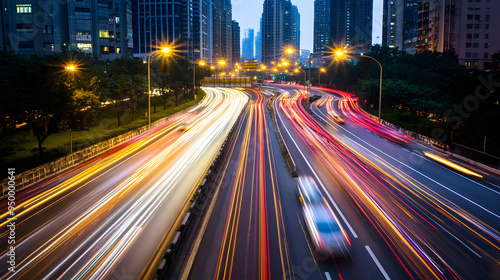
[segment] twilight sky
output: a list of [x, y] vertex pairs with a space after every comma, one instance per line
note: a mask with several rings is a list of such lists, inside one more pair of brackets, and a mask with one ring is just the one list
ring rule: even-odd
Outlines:
[[[232, 0], [232, 7], [233, 19], [239, 22], [241, 30], [241, 38], [243, 38], [245, 29], [251, 28], [255, 30], [255, 36], [260, 27], [260, 23], [259, 21], [262, 14], [264, 0]], [[300, 14], [301, 38], [301, 48], [312, 50], [313, 44], [313, 28], [314, 6], [314, 0], [292, 0], [292, 4], [297, 6]], [[382, 0], [374, 0], [374, 11], [373, 38], [372, 36], [373, 43], [380, 43], [381, 37], [382, 11]]]

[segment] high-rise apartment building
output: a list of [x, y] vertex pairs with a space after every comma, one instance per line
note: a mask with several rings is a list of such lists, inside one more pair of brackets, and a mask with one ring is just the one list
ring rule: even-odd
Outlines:
[[280, 59], [283, 53], [284, 48], [288, 47], [292, 47], [298, 50], [301, 46], [297, 43], [300, 41], [300, 33], [299, 29], [300, 21], [300, 16], [297, 9], [292, 4], [290, 0], [265, 0], [263, 6], [263, 10], [261, 27], [262, 37], [262, 62], [267, 63]]
[[314, 24], [313, 47], [313, 52], [317, 54], [325, 55], [325, 52], [328, 51], [327, 46], [331, 46], [330, 37], [330, 19], [331, 15], [330, 12], [330, 8], [331, 0], [314, 0]]
[[213, 55], [212, 52], [212, 0], [200, 0], [196, 1], [193, 1], [193, 34], [192, 38], [194, 57], [195, 60], [203, 60], [207, 63], [211, 63]]
[[213, 4], [212, 9], [212, 19], [213, 53], [213, 57], [214, 61], [221, 59], [228, 61], [232, 61], [232, 37], [231, 33], [232, 31], [232, 19], [231, 0], [212, 0]]
[[242, 41], [242, 54], [241, 56], [242, 60], [252, 60], [255, 58], [254, 51], [254, 42], [256, 41], [254, 37], [254, 30], [252, 29], [248, 29], [245, 31], [245, 35]]
[[238, 22], [234, 20], [232, 22], [232, 62], [233, 64], [241, 62], [240, 61], [240, 27]]
[[118, 57], [132, 55], [133, 42], [131, 0], [65, 1], [11, 1], [1, 0], [2, 44], [1, 48], [6, 51], [11, 51], [22, 54], [35, 54], [42, 55], [51, 54], [65, 50], [77, 50], [88, 53], [99, 59], [110, 60]]
[[263, 6], [262, 23], [262, 61], [266, 64], [272, 61], [277, 61], [282, 53], [283, 43], [283, 20], [284, 0], [264, 0]]
[[262, 37], [261, 28], [257, 33], [256, 37], [255, 38], [255, 59], [259, 61], [259, 64], [262, 60]]
[[141, 57], [145, 57], [162, 46], [168, 44], [173, 45], [178, 53], [190, 59], [192, 58], [193, 44], [192, 38], [193, 28], [193, 11], [191, 1], [183, 2], [172, 0], [161, 0], [157, 2], [148, 0], [133, 0], [133, 7], [134, 45], [134, 56]]
[[459, 63], [468, 67], [476, 67], [484, 70], [485, 63], [491, 61], [491, 55], [500, 50], [500, 17], [494, 16], [500, 12], [500, 1], [490, 0], [475, 1], [467, 0], [445, 0], [441, 1], [427, 0], [421, 0], [418, 12], [418, 30], [417, 51], [423, 51], [427, 50], [440, 52], [449, 51], [454, 51], [458, 57]]
[[400, 50], [406, 51], [409, 53], [415, 53], [416, 49], [418, 18], [418, 6], [419, 0], [385, 0], [384, 3], [383, 29], [382, 34], [382, 46], [396, 47]]
[[134, 42], [134, 56], [139, 57], [146, 57], [153, 51], [164, 45], [173, 45], [179, 55], [189, 59], [204, 60], [210, 64], [212, 57], [212, 0], [199, 0], [195, 1], [189, 0], [184, 1], [168, 0], [133, 0], [133, 6], [132, 10], [133, 14]]
[[337, 46], [346, 46], [352, 48], [356, 51], [365, 51], [371, 46], [372, 38], [372, 24], [373, 0], [316, 0], [314, 3], [315, 7], [314, 30], [314, 47], [315, 53], [325, 54], [325, 51], [329, 49], [325, 46], [333, 47], [334, 43]]
[[292, 35], [291, 44], [293, 45], [295, 49], [300, 50], [300, 14], [298, 10], [298, 6], [292, 5], [292, 11], [291, 9], [292, 15], [291, 31]]

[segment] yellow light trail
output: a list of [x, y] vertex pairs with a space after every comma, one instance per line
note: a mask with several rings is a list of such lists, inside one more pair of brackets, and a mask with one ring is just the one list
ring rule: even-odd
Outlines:
[[442, 158], [438, 156], [431, 153], [425, 152], [424, 151], [424, 155], [438, 162], [443, 164], [460, 172], [464, 173], [468, 175], [475, 176], [481, 178], [483, 178], [483, 176], [479, 174], [452, 162]]

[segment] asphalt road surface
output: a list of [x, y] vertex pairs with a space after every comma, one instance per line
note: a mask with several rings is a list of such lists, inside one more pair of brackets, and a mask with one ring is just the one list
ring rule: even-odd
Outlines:
[[2, 254], [0, 258], [0, 279], [127, 279], [152, 278], [169, 241], [176, 230], [182, 213], [189, 205], [189, 201], [241, 111], [249, 99], [241, 91], [229, 89], [207, 89], [207, 95], [198, 107], [111, 150], [50, 180], [46, 181], [18, 194], [16, 198], [16, 213], [15, 244], [16, 272], [7, 271], [7, 235], [11, 233], [7, 227], [7, 200], [1, 202]]

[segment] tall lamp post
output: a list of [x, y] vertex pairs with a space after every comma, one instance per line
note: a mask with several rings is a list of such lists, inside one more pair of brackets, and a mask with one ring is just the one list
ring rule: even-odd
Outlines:
[[369, 58], [375, 61], [379, 65], [380, 69], [380, 79], [379, 96], [379, 124], [381, 124], [381, 112], [382, 88], [382, 84], [383, 70], [382, 66], [380, 62], [374, 58], [370, 56], [364, 55], [363, 54], [360, 56], [364, 57]]
[[[285, 51], [288, 55], [292, 55], [295, 51], [295, 49], [294, 49], [290, 47], [291, 48], [287, 48]], [[310, 70], [312, 62], [311, 58], [312, 54], [310, 54], [309, 59], [309, 65], [308, 70], [309, 82], [310, 80]], [[302, 49], [298, 49], [304, 51], [308, 51], [310, 50]], [[305, 83], [307, 83], [306, 81]], [[306, 77], [307, 79], [307, 76]]]
[[[382, 87], [383, 69], [381, 64], [379, 61], [372, 57], [367, 55], [361, 54], [362, 57], [365, 57], [373, 60], [379, 65], [380, 69], [380, 77], [379, 96], [379, 124], [381, 124], [381, 109], [382, 91]], [[342, 50], [336, 50], [335, 53], [336, 56], [341, 59], [345, 54], [346, 53]]]
[[[196, 77], [195, 79], [196, 75], [195, 71], [196, 69], [196, 62], [197, 61], [193, 60], [193, 94], [195, 101], [196, 99]], [[198, 63], [200, 66], [204, 66], [206, 65], [204, 61], [203, 60]]]
[[304, 72], [304, 91], [306, 91], [306, 82], [307, 76], [305, 70], [304, 70], [300, 67], [294, 70], [294, 72], [298, 73], [299, 71], [300, 70], [303, 74]]
[[224, 72], [222, 72], [224, 68], [224, 66], [226, 62], [225, 61], [221, 59], [221, 60], [218, 61], [219, 64], [221, 68], [220, 67], [221, 70], [220, 72], [221, 74], [222, 77], [222, 73]]
[[151, 88], [150, 61], [152, 56], [161, 52], [162, 53], [167, 55], [168, 56], [171, 50], [169, 50], [171, 49], [167, 47], [159, 50], [157, 50], [149, 54], [148, 59], [148, 127], [150, 130], [151, 120], [151, 95]]
[[321, 73], [326, 72], [326, 69], [323, 67], [321, 67], [319, 71], [319, 82], [318, 84], [320, 84], [317, 86], [321, 87]]
[[[72, 76], [77, 70], [77, 66], [72, 62], [69, 64], [68, 64], [64, 67], [66, 71], [72, 74]], [[70, 145], [70, 154], [72, 154], [72, 134], [71, 125], [69, 125], [69, 129]], [[73, 75], [73, 80], [74, 80], [74, 76]]]

